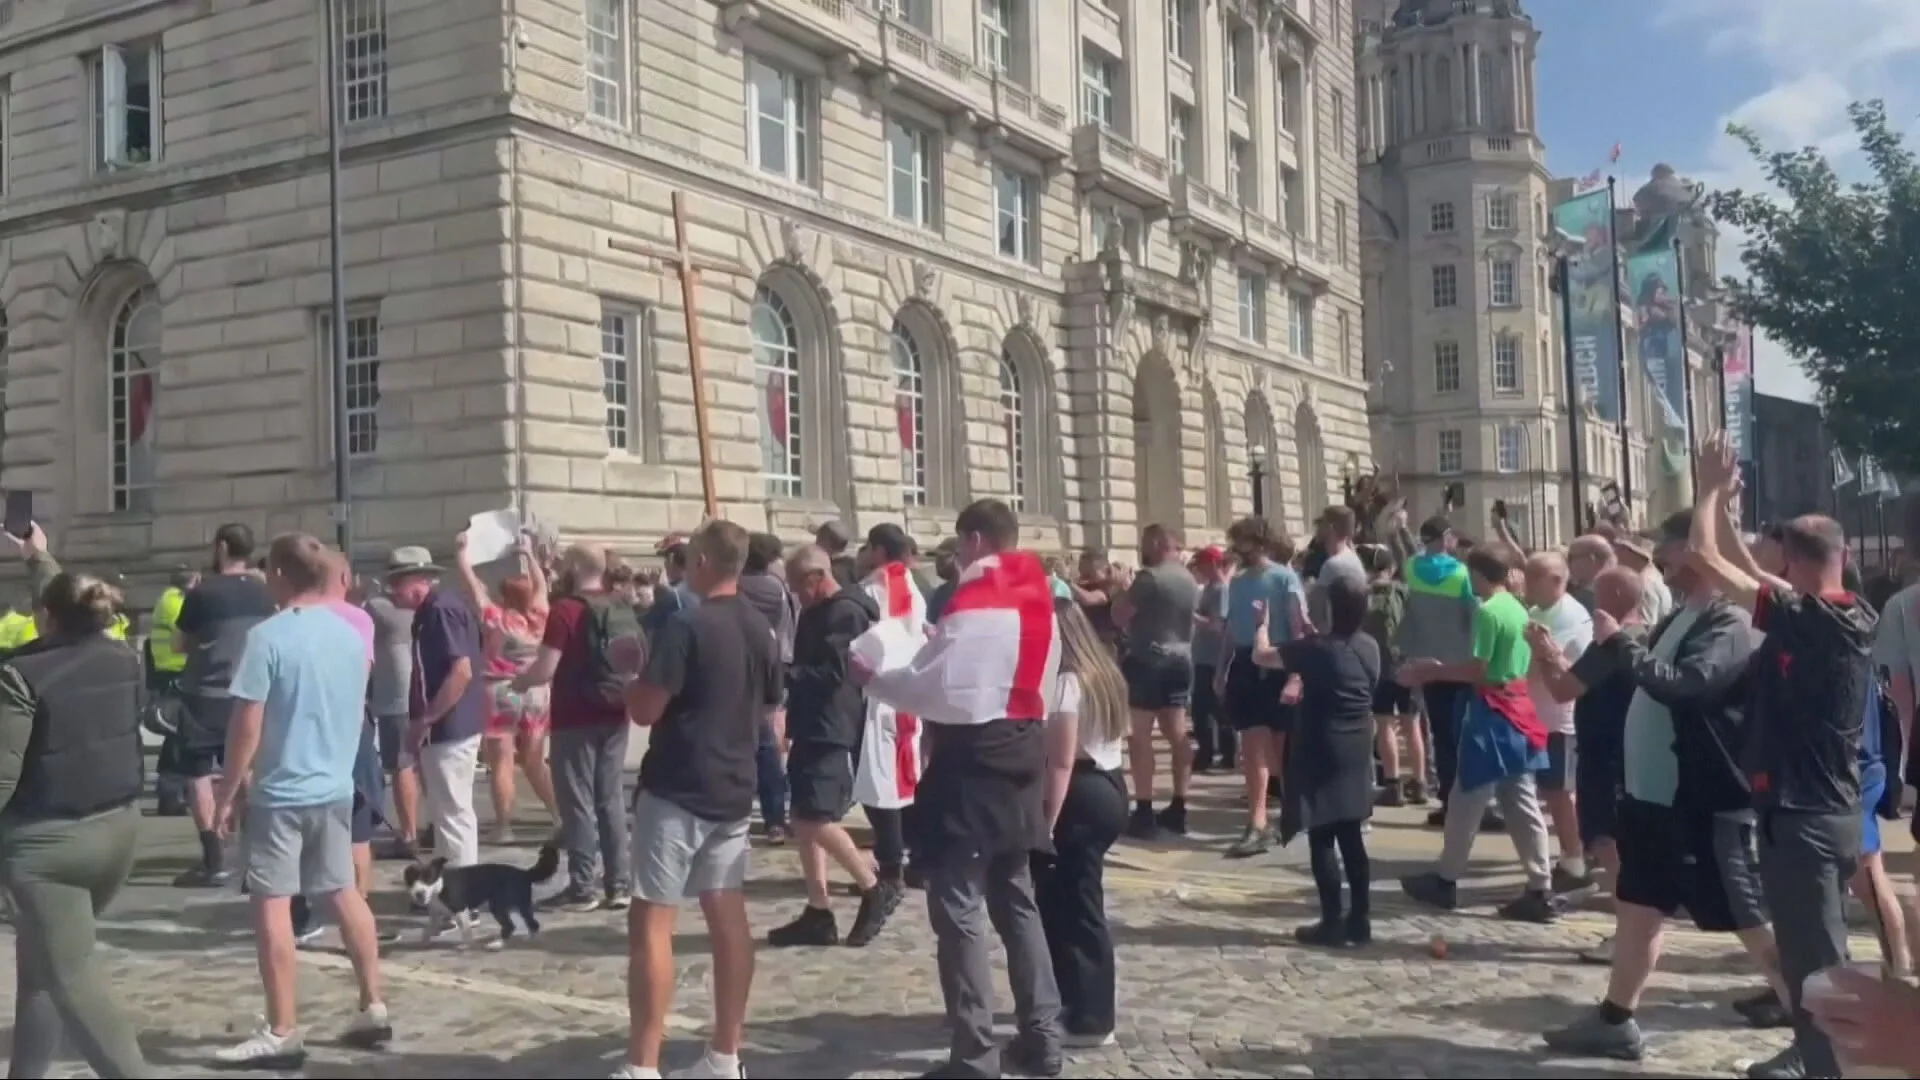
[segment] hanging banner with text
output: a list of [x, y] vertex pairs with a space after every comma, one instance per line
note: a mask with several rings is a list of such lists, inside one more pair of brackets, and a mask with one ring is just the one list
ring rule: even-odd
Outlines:
[[1621, 361], [1614, 290], [1615, 255], [1611, 240], [1610, 221], [1613, 210], [1609, 192], [1602, 190], [1569, 200], [1553, 210], [1553, 224], [1557, 230], [1585, 242], [1583, 251], [1569, 260], [1570, 319], [1574, 369], [1582, 400], [1592, 402], [1596, 416], [1606, 424], [1618, 423], [1621, 417], [1620, 384]]
[[1628, 298], [1636, 317], [1640, 361], [1667, 432], [1684, 438], [1688, 432], [1685, 349], [1681, 334], [1681, 300], [1678, 288], [1678, 267], [1675, 252], [1665, 245], [1631, 255], [1627, 260]]
[[1751, 464], [1753, 457], [1754, 395], [1753, 342], [1751, 328], [1742, 326], [1722, 354], [1722, 364], [1726, 423], [1729, 439], [1741, 465]]

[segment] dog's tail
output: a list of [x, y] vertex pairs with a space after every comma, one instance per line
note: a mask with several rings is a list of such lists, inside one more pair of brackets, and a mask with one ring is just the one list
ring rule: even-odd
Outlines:
[[549, 842], [541, 846], [535, 864], [527, 871], [530, 881], [534, 884], [543, 884], [552, 878], [558, 871], [560, 860], [559, 848], [556, 844]]

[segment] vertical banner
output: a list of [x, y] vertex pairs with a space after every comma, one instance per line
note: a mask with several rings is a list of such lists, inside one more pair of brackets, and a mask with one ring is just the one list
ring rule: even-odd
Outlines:
[[1631, 255], [1627, 260], [1628, 302], [1635, 311], [1641, 366], [1653, 392], [1667, 431], [1686, 437], [1690, 429], [1685, 409], [1687, 372], [1681, 330], [1681, 302], [1677, 258], [1671, 247], [1663, 245]]
[[1584, 250], [1570, 260], [1569, 271], [1572, 341], [1575, 374], [1585, 400], [1592, 402], [1599, 421], [1616, 425], [1621, 419], [1620, 374], [1622, 359], [1619, 352], [1613, 289], [1616, 264], [1610, 237], [1611, 199], [1605, 189], [1569, 200], [1553, 210], [1554, 228], [1584, 242]]
[[1729, 438], [1739, 463], [1746, 466], [1753, 461], [1755, 371], [1753, 364], [1753, 345], [1751, 328], [1743, 326], [1738, 328], [1733, 341], [1725, 348], [1721, 358], [1725, 422]]

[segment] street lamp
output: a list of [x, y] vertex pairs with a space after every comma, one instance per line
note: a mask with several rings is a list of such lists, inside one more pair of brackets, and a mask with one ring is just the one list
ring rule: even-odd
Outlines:
[[331, 330], [330, 334], [334, 473], [334, 502], [331, 515], [335, 524], [337, 545], [351, 566], [352, 556], [350, 442], [347, 406], [347, 339], [342, 200], [342, 159], [341, 130], [344, 123], [340, 71], [342, 29], [337, 0], [323, 0], [327, 42], [326, 49], [327, 130], [329, 150], [328, 196], [329, 214], [329, 256], [332, 299]]
[[1264, 484], [1266, 476], [1266, 452], [1264, 447], [1256, 443], [1250, 448], [1248, 476], [1251, 484], [1253, 516], [1263, 519], [1266, 514]]

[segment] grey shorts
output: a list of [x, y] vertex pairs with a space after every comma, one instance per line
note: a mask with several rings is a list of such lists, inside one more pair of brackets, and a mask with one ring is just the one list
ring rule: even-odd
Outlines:
[[1761, 879], [1755, 811], [1747, 810], [1715, 814], [1712, 826], [1713, 852], [1734, 929], [1743, 931], [1770, 925], [1771, 921]]
[[673, 803], [642, 791], [634, 799], [631, 837], [634, 897], [644, 902], [672, 906], [707, 892], [741, 890], [746, 877], [750, 851], [749, 818], [731, 822], [714, 822], [699, 817]]
[[1536, 785], [1540, 792], [1575, 792], [1577, 759], [1576, 736], [1572, 734], [1553, 732], [1548, 734], [1547, 752], [1548, 758], [1547, 767], [1535, 772]]
[[318, 899], [355, 885], [353, 818], [353, 803], [350, 798], [336, 803], [302, 807], [248, 806], [243, 829], [245, 882], [251, 895], [269, 897], [307, 896]]
[[409, 716], [405, 713], [396, 715], [382, 715], [377, 718], [377, 731], [382, 768], [390, 774], [404, 768], [413, 768], [417, 766], [415, 755], [407, 748], [406, 735], [409, 725]]

